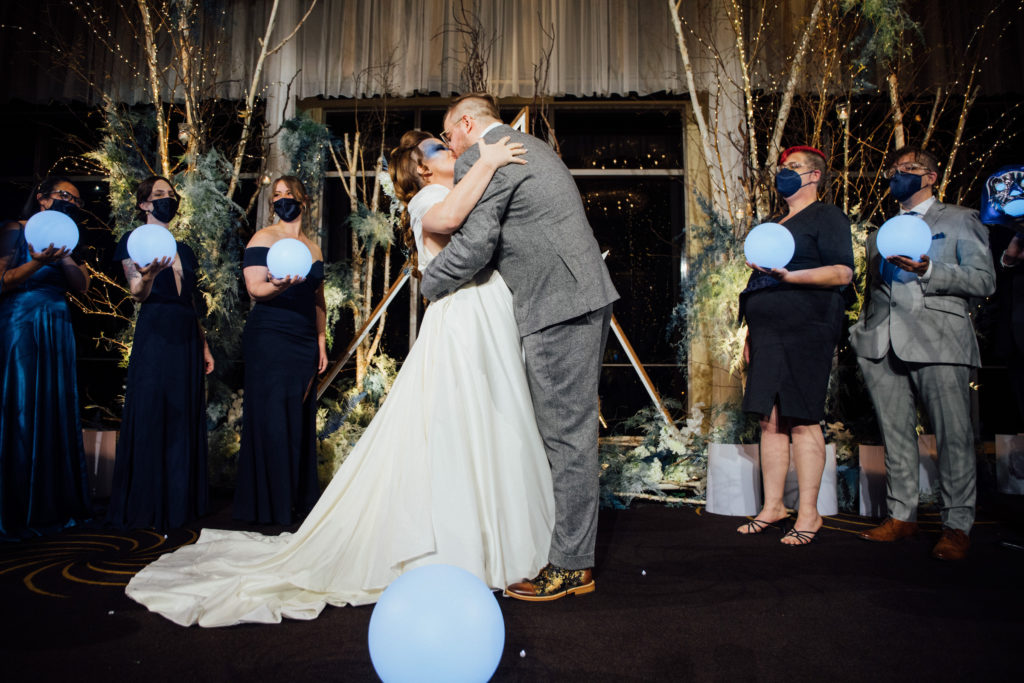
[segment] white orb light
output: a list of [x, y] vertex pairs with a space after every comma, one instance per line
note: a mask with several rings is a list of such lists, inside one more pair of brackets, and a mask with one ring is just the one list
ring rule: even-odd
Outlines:
[[795, 243], [791, 232], [784, 225], [768, 222], [754, 227], [747, 236], [744, 243], [744, 254], [747, 261], [765, 269], [771, 269], [782, 268], [792, 260], [795, 250]]
[[927, 254], [932, 242], [932, 234], [928, 225], [921, 217], [906, 215], [901, 215], [889, 219], [879, 228], [876, 239], [877, 248], [883, 258], [888, 258], [892, 256], [903, 256], [918, 262], [922, 254]]
[[133, 230], [127, 241], [127, 249], [130, 257], [137, 264], [143, 267], [150, 265], [154, 261], [164, 258], [174, 258], [177, 252], [177, 245], [171, 232], [162, 226], [154, 224], [144, 224]]
[[57, 248], [73, 250], [79, 239], [78, 227], [70, 217], [60, 211], [52, 210], [43, 210], [29, 218], [25, 226], [25, 239], [36, 253], [48, 248], [51, 243]]
[[273, 278], [283, 278], [292, 276], [301, 277], [306, 277], [311, 269], [313, 261], [311, 252], [305, 244], [298, 239], [286, 238], [277, 241], [270, 248], [267, 255], [267, 267]]

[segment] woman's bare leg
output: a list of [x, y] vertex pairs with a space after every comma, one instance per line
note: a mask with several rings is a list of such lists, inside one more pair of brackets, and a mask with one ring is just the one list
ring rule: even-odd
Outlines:
[[[825, 445], [822, 430], [818, 424], [793, 425], [790, 430], [792, 437], [794, 458], [799, 488], [799, 499], [798, 516], [793, 528], [797, 531], [806, 532], [816, 532], [821, 528], [823, 521], [816, 507], [825, 461]], [[799, 538], [786, 537], [782, 542], [788, 544], [803, 544]]]
[[[789, 468], [790, 446], [790, 437], [788, 431], [780, 428], [777, 407], [773, 407], [771, 414], [761, 420], [760, 455], [764, 493], [765, 494], [763, 507], [755, 519], [767, 523], [773, 523], [785, 518], [788, 513], [783, 502], [785, 479]], [[752, 533], [748, 525], [744, 524], [736, 530], [742, 533]]]

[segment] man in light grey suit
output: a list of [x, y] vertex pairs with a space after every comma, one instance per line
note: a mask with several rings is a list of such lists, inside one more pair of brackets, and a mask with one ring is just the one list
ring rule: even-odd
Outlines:
[[919, 478], [915, 395], [920, 399], [936, 433], [941, 502], [942, 536], [932, 551], [933, 557], [946, 560], [964, 559], [969, 548], [969, 533], [975, 517], [976, 465], [970, 410], [970, 368], [980, 366], [978, 345], [970, 317], [970, 298], [990, 295], [995, 289], [995, 274], [988, 246], [988, 234], [974, 210], [938, 202], [932, 193], [938, 177], [938, 164], [932, 153], [906, 146], [889, 156], [890, 192], [900, 203], [903, 214], [920, 215], [932, 231], [929, 253], [913, 258], [898, 256], [882, 259], [876, 247], [876, 234], [868, 238], [866, 299], [858, 323], [850, 329], [850, 339], [874, 403], [886, 450], [888, 520], [860, 535], [870, 541], [895, 541], [917, 533]]
[[556, 516], [548, 563], [535, 578], [507, 586], [505, 595], [529, 601], [546, 601], [594, 591], [593, 568], [599, 498], [598, 423], [598, 383], [613, 301], [618, 298], [585, 215], [579, 192], [567, 168], [547, 143], [502, 125], [494, 98], [484, 94], [472, 94], [456, 99], [445, 114], [443, 139], [458, 157], [454, 177], [457, 183], [480, 154], [475, 143], [483, 137], [489, 143], [506, 136], [526, 146], [525, 165], [510, 164], [499, 169], [463, 226], [425, 270], [420, 291], [433, 301], [462, 286], [484, 267], [495, 266], [512, 292], [515, 316], [522, 339], [527, 374], [538, 425], [552, 471]]

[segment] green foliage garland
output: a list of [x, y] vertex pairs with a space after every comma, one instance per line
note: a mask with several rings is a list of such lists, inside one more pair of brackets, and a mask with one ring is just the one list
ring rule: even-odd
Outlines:
[[118, 239], [138, 225], [135, 201], [135, 188], [139, 181], [153, 174], [151, 160], [155, 159], [153, 144], [155, 137], [155, 118], [150, 108], [145, 114], [122, 108], [108, 101], [104, 108], [104, 124], [101, 129], [103, 133], [99, 148], [84, 155], [99, 163], [107, 173], [114, 238]]
[[716, 212], [705, 197], [697, 195], [696, 200], [708, 219], [706, 225], [692, 225], [687, 231], [687, 239], [693, 240], [701, 247], [689, 261], [687, 274], [680, 286], [680, 299], [672, 313], [668, 332], [678, 334], [676, 345], [678, 359], [681, 364], [686, 362], [692, 342], [696, 339], [704, 339], [719, 362], [731, 372], [741, 369], [745, 328], [738, 320], [739, 294], [744, 288], [750, 273], [742, 254], [742, 241], [736, 237], [736, 228]]

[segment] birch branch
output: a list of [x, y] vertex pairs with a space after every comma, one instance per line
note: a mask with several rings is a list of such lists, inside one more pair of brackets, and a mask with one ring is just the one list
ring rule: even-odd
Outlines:
[[733, 11], [726, 10], [735, 34], [735, 43], [741, 68], [742, 88], [744, 96], [745, 112], [748, 142], [748, 153], [750, 169], [756, 171], [759, 167], [757, 159], [756, 126], [753, 107], [754, 99], [750, 77], [750, 67], [747, 58], [742, 18], [742, 9], [735, 0], [731, 1], [730, 6]]
[[942, 86], [938, 86], [936, 91], [935, 98], [922, 144], [922, 149], [927, 149], [928, 145], [936, 127], [936, 123], [940, 110], [940, 102], [942, 102], [942, 96], [943, 90]]
[[[943, 176], [937, 192], [938, 200], [942, 201], [949, 181], [952, 175], [952, 170], [962, 139], [965, 126], [966, 120], [980, 89], [980, 85], [970, 88], [971, 83], [969, 83], [969, 91], [964, 95], [964, 100], [948, 162], [943, 172]], [[972, 72], [971, 82], [973, 83], [974, 72]]]
[[158, 150], [162, 175], [170, 177], [170, 164], [168, 146], [168, 132], [161, 99], [157, 53], [154, 30], [146, 0], [136, 0], [141, 15], [144, 29], [145, 47], [149, 78], [149, 83], [155, 110]]
[[306, 12], [289, 35], [284, 38], [279, 44], [267, 52], [267, 56], [273, 55], [281, 49], [282, 49], [285, 44], [295, 36], [308, 18], [315, 7], [318, 0], [313, 0]]
[[895, 73], [890, 73], [887, 78], [892, 111], [895, 139], [895, 145], [897, 149], [901, 148], [905, 146], [905, 136], [903, 124], [903, 113], [899, 102], [898, 79]]
[[781, 149], [781, 141], [791, 108], [797, 83], [802, 73], [804, 59], [807, 53], [810, 40], [817, 26], [823, 0], [816, 0], [809, 19], [792, 60], [792, 65], [777, 116], [765, 164], [765, 168], [775, 164]]
[[[693, 70], [686, 45], [678, 12], [681, 1], [667, 0], [668, 8], [676, 35], [678, 47], [683, 64], [688, 88], [693, 109], [701, 139], [703, 156], [708, 168], [712, 167], [713, 156], [711, 148], [708, 128], [704, 113], [699, 101], [693, 74]], [[728, 199], [724, 188], [716, 187], [713, 181], [712, 186], [713, 202], [720, 213], [730, 214]]]
[[246, 96], [245, 107], [241, 113], [243, 121], [243, 127], [233, 165], [232, 174], [226, 196], [231, 199], [237, 187], [251, 126], [254, 103], [258, 84], [260, 80], [267, 55], [267, 45], [274, 27], [280, 0], [274, 0], [270, 13], [264, 37], [258, 40], [260, 47], [260, 52]]

